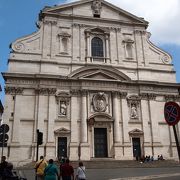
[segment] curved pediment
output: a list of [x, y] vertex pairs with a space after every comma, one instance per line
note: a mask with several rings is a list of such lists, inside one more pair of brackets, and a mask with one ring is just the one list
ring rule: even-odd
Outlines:
[[81, 79], [98, 80], [108, 80], [125, 81], [129, 81], [131, 80], [128, 76], [114, 68], [110, 67], [102, 67], [98, 66], [100, 67], [86, 67], [80, 68], [74, 71], [68, 76], [70, 78], [77, 79]]
[[54, 131], [55, 134], [69, 134], [70, 132], [71, 131], [63, 127]]
[[138, 129], [135, 129], [129, 132], [130, 137], [131, 136], [141, 136], [145, 133], [143, 131]]

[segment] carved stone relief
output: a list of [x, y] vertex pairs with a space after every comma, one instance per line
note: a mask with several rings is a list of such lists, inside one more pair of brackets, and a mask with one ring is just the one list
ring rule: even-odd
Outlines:
[[105, 94], [102, 92], [100, 92], [94, 95], [92, 100], [93, 108], [95, 112], [105, 112], [107, 108], [107, 103]]
[[91, 7], [92, 7], [93, 13], [93, 14], [100, 15], [102, 7], [101, 2], [101, 0], [94, 0]]

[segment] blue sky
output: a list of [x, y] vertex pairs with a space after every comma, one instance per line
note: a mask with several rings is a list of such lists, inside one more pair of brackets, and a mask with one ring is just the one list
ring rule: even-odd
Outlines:
[[[138, 16], [145, 17], [146, 20], [150, 22], [148, 30], [152, 33], [152, 41], [157, 45], [172, 55], [177, 77], [177, 82], [180, 82], [180, 30], [180, 25], [179, 21], [180, 17], [180, 3], [176, 0], [166, 0], [166, 3], [162, 2], [165, 0], [150, 0], [153, 1], [158, 2], [157, 6], [153, 8], [149, 7], [150, 6], [149, 1], [145, 0], [108, 0], [109, 2], [114, 4]], [[0, 72], [7, 72], [7, 62], [9, 55], [10, 51], [9, 47], [10, 43], [17, 39], [21, 37], [32, 33], [37, 30], [35, 23], [38, 19], [38, 15], [41, 9], [42, 9], [46, 6], [52, 6], [56, 4], [60, 4], [68, 1], [64, 0], [0, 0]], [[3, 90], [4, 81], [1, 75], [0, 78], [0, 83]], [[4, 102], [4, 91], [0, 93], [0, 99]], [[141, 6], [136, 5], [141, 2]], [[173, 12], [169, 13], [172, 9], [173, 7]], [[138, 8], [141, 7], [142, 10]], [[157, 7], [157, 12], [155, 11]]]

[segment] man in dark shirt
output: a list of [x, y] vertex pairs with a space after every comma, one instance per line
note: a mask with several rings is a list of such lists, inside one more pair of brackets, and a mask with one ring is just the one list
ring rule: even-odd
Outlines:
[[74, 180], [74, 171], [73, 167], [69, 164], [69, 159], [66, 159], [66, 163], [64, 163], [61, 167], [60, 172], [61, 172], [60, 176], [62, 177], [62, 180]]
[[5, 169], [7, 168], [8, 162], [6, 160], [6, 156], [2, 156], [1, 158], [0, 169], [0, 176], [2, 180], [5, 180], [6, 179], [5, 174]]

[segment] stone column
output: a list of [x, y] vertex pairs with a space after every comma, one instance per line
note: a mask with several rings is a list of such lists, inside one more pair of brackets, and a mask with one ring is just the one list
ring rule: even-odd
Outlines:
[[49, 21], [44, 21], [43, 26], [43, 35], [42, 50], [42, 57], [44, 58], [48, 58], [48, 54], [50, 54], [51, 37], [51, 22]]
[[132, 148], [131, 141], [129, 135], [129, 125], [128, 123], [130, 118], [129, 109], [127, 102], [127, 101], [126, 97], [127, 93], [122, 93], [121, 98], [121, 107], [122, 117], [122, 121], [123, 137], [123, 149], [124, 147], [123, 152], [124, 158], [132, 159]]
[[87, 103], [87, 91], [82, 91], [81, 94], [82, 95], [81, 98], [81, 145], [80, 143], [81, 148], [80, 159], [83, 160], [89, 160], [90, 158], [90, 149], [87, 139], [87, 106], [88, 108]]
[[116, 40], [116, 32], [115, 28], [111, 28], [110, 33], [110, 49], [111, 55], [110, 53], [111, 63], [114, 64], [115, 64], [117, 59], [117, 52], [118, 54], [117, 50], [116, 45], [117, 47]]
[[86, 33], [87, 47], [87, 55], [86, 53], [87, 58], [87, 62], [91, 62], [90, 56], [91, 58], [91, 52], [90, 47], [91, 49], [90, 40], [90, 36], [89, 32]]
[[15, 91], [14, 102], [14, 113], [12, 132], [12, 141], [11, 146], [13, 145], [17, 145], [15, 146], [19, 145], [19, 135], [20, 123], [21, 113], [20, 113], [22, 110], [21, 102], [22, 98], [21, 100], [23, 89], [21, 88], [15, 88], [14, 91]]
[[109, 63], [110, 63], [110, 59], [109, 50], [109, 35], [107, 33], [105, 37], [106, 49], [106, 62]]
[[122, 155], [122, 143], [120, 143], [120, 124], [119, 126], [120, 120], [120, 100], [118, 92], [114, 92], [113, 95], [113, 110], [114, 126], [114, 149], [115, 159], [120, 159], [120, 158]]
[[52, 158], [54, 159], [55, 157], [55, 153], [54, 155], [55, 150], [55, 146], [54, 129], [54, 122], [56, 118], [56, 104], [55, 95], [56, 89], [49, 89], [48, 96], [48, 117], [47, 121], [48, 119], [47, 130], [47, 139], [46, 148], [46, 152], [48, 156], [45, 157], [48, 159]]
[[[48, 89], [46, 88], [40, 88], [39, 91], [38, 104], [37, 119], [35, 133], [38, 128], [39, 130], [39, 131], [43, 133], [43, 139], [43, 143], [44, 144], [40, 145], [39, 150], [39, 154], [44, 154], [44, 146], [47, 141], [48, 140], [44, 138], [45, 137], [47, 137], [46, 131], [44, 129], [45, 119], [47, 122], [48, 116]], [[36, 134], [36, 139], [37, 137], [37, 132]]]
[[86, 143], [87, 141], [87, 102], [86, 97], [87, 99], [86, 95], [87, 93], [86, 91], [82, 91], [82, 95], [81, 99], [82, 97], [81, 106], [81, 143]]
[[[11, 160], [15, 160], [19, 155], [21, 153], [20, 150], [20, 139], [21, 141], [20, 132], [21, 123], [20, 121], [21, 117], [22, 105], [21, 103], [23, 99], [22, 100], [22, 95], [23, 89], [21, 88], [16, 88], [14, 87], [9, 89], [12, 89], [9, 91], [11, 91], [10, 93], [14, 95], [14, 110], [11, 115], [13, 121], [12, 122], [12, 132], [11, 137], [12, 137], [10, 145], [11, 151], [11, 152], [10, 156]], [[5, 152], [6, 152], [6, 147], [5, 150], [4, 148]], [[10, 130], [11, 132], [11, 129]]]
[[71, 91], [71, 133], [70, 150], [70, 159], [73, 160], [77, 160], [79, 159], [78, 154], [79, 154], [78, 149], [79, 146], [78, 141], [78, 124], [77, 124], [79, 108], [78, 105], [79, 105], [78, 101], [78, 97], [79, 95], [78, 91], [74, 90], [75, 91]]
[[72, 57], [73, 59], [71, 60], [76, 61], [79, 60], [77, 58], [79, 55], [79, 24], [73, 24], [72, 29]]
[[56, 30], [57, 26], [57, 22], [56, 21], [52, 21], [51, 23], [52, 25], [51, 30], [52, 28], [52, 32], [51, 35], [52, 33], [51, 38], [51, 47], [50, 45], [51, 53], [51, 58], [55, 58], [55, 56], [57, 52], [57, 44], [56, 39], [57, 33], [56, 35], [57, 29]]
[[143, 33], [139, 30], [135, 30], [134, 32], [135, 40], [136, 44], [135, 42], [136, 53], [136, 57], [138, 64], [138, 66], [142, 66], [143, 64], [144, 56], [143, 55], [142, 42], [141, 33]]

